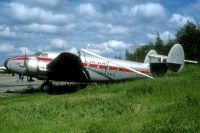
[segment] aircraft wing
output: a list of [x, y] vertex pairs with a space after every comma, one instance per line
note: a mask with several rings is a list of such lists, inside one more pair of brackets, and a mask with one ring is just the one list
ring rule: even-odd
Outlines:
[[85, 81], [87, 77], [86, 76], [84, 72], [84, 68], [81, 61], [80, 57], [74, 54], [66, 52], [59, 54], [53, 61], [51, 61], [47, 66], [48, 73], [47, 76], [48, 78], [53, 80], [70, 81], [70, 82]]

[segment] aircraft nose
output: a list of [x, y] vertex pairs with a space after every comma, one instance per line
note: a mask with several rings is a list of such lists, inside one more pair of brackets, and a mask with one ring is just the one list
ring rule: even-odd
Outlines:
[[8, 61], [11, 59], [8, 59], [4, 61], [4, 68], [5, 66], [8, 70]]

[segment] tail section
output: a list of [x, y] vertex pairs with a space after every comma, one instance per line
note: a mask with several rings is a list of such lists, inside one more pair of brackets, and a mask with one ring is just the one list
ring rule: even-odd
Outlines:
[[150, 65], [150, 69], [152, 74], [158, 75], [162, 75], [166, 73], [168, 69], [174, 72], [180, 72], [184, 67], [184, 52], [182, 46], [179, 44], [175, 44], [171, 49], [168, 55], [169, 56], [160, 55], [154, 50], [149, 51], [145, 58], [144, 63], [149, 63]]
[[149, 56], [154, 55], [158, 55], [156, 51], [154, 50], [150, 50], [147, 54], [144, 60], [144, 63], [157, 62], [158, 62], [158, 59], [153, 59], [149, 58]]
[[184, 67], [184, 52], [182, 46], [179, 44], [175, 44], [171, 49], [167, 57], [167, 61], [166, 63], [168, 67], [171, 71], [178, 72], [180, 72]]

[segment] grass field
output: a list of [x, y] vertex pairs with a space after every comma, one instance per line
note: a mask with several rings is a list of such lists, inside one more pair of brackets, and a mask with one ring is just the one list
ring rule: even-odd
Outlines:
[[146, 79], [146, 78], [134, 81], [130, 81], [123, 83], [104, 85], [99, 85], [91, 86], [73, 93], [68, 93], [57, 95], [51, 95], [40, 92], [29, 94], [21, 94], [14, 96], [4, 98], [0, 98], [0, 132], [68, 132], [83, 133], [81, 132], [91, 133], [102, 132], [106, 133], [119, 132], [168, 132], [200, 132], [200, 67], [189, 65], [179, 74], [169, 73], [164, 77], [157, 78], [154, 80]]

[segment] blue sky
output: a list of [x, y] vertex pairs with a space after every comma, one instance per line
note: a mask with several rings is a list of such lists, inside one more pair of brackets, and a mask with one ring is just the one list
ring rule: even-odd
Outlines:
[[167, 41], [169, 37], [174, 38], [177, 30], [187, 22], [188, 20], [196, 23], [200, 21], [200, 0], [139, 0], [0, 0], [0, 62], [1, 64], [8, 57], [23, 54], [25, 50], [27, 53], [32, 54], [38, 51], [76, 51], [83, 47], [102, 55], [112, 57], [119, 54], [123, 56], [126, 48], [129, 49], [136, 44], [142, 45], [146, 43], [155, 41], [155, 37], [158, 31], [161, 37], [164, 41]]

